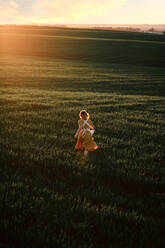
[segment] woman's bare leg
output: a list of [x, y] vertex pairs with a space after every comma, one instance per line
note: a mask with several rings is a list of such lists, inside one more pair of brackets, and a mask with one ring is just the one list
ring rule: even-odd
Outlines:
[[85, 158], [88, 154], [88, 151], [86, 149], [84, 152], [84, 153]]

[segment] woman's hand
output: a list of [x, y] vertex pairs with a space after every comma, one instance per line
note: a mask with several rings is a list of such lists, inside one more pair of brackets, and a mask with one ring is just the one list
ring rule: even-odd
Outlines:
[[90, 125], [90, 127], [93, 131], [95, 129], [93, 125]]

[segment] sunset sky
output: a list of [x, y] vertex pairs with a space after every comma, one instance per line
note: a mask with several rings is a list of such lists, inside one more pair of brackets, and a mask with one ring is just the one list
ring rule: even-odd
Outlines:
[[165, 24], [165, 0], [0, 0], [0, 24], [13, 24], [36, 23], [43, 24], [41, 23], [60, 24]]

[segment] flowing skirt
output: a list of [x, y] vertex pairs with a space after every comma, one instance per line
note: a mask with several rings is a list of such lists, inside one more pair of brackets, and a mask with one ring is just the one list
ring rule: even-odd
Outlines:
[[88, 131], [84, 133], [83, 132], [79, 132], [81, 133], [79, 134], [75, 148], [77, 150], [85, 151], [83, 150], [92, 151], [93, 151], [97, 149], [98, 149], [98, 147], [92, 136], [91, 132], [89, 131]]

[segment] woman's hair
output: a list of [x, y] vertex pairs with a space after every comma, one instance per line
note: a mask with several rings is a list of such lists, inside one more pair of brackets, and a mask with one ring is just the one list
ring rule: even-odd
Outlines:
[[81, 110], [79, 114], [79, 116], [82, 120], [82, 116], [87, 116], [87, 118], [88, 120], [90, 116], [89, 113], [88, 114], [86, 110]]

